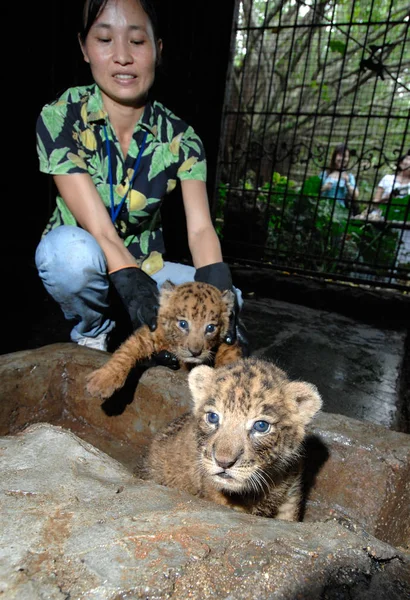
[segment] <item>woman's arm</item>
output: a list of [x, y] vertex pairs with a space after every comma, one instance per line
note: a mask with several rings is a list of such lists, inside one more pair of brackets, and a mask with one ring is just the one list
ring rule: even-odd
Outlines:
[[188, 242], [194, 266], [198, 268], [211, 264], [218, 263], [223, 261], [220, 243], [212, 222], [209, 207], [208, 197], [205, 183], [197, 180], [182, 180], [181, 184], [183, 200], [187, 224]]
[[85, 173], [55, 175], [54, 180], [61, 196], [79, 224], [94, 237], [104, 252], [107, 261], [108, 271], [112, 271], [128, 265], [135, 265], [136, 261], [124, 245], [115, 228], [89, 174]]
[[384, 192], [384, 188], [380, 186], [379, 185], [376, 189], [373, 199], [373, 200], [374, 203], [378, 203], [382, 202], [382, 197]]
[[353, 175], [352, 174], [348, 175], [347, 173], [345, 178], [347, 189], [350, 199], [357, 201], [359, 196], [359, 191], [355, 180]]
[[331, 189], [333, 185], [334, 181], [330, 181], [326, 182], [329, 176], [329, 173], [325, 171], [322, 171], [319, 176], [321, 179], [322, 183], [321, 188], [321, 192], [327, 191]]
[[133, 330], [145, 324], [153, 331], [155, 330], [158, 307], [158, 289], [154, 280], [141, 269], [137, 267], [137, 263], [131, 254], [125, 247], [121, 239], [118, 235], [107, 211], [88, 173], [81, 173], [77, 174], [57, 175], [53, 178], [62, 197], [79, 224], [94, 237], [104, 252], [107, 262], [107, 268], [110, 280], [122, 301], [129, 315]]

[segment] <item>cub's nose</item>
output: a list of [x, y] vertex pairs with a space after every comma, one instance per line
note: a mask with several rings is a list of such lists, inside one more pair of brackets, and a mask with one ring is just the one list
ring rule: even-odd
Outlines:
[[224, 469], [227, 469], [231, 467], [236, 463], [237, 459], [237, 458], [232, 459], [234, 460], [228, 459], [219, 459], [215, 458], [215, 461], [218, 466]]
[[214, 447], [212, 452], [215, 463], [221, 468], [226, 470], [235, 465], [241, 458], [244, 452], [242, 448], [233, 449], [233, 451], [228, 450], [220, 446], [218, 447]]
[[201, 355], [203, 349], [202, 348], [198, 349], [195, 349], [189, 348], [190, 354], [191, 352], [192, 357], [197, 357]]

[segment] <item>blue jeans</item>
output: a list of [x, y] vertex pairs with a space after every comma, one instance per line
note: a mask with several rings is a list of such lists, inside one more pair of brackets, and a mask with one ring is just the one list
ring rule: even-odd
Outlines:
[[[65, 318], [76, 322], [71, 332], [71, 340], [77, 342], [83, 337], [95, 337], [103, 333], [111, 332], [116, 324], [110, 313], [109, 291], [110, 287], [105, 256], [101, 248], [93, 236], [79, 227], [63, 225], [51, 231], [40, 241], [35, 254], [35, 260], [39, 275], [47, 291], [62, 308]], [[168, 279], [177, 284], [194, 280], [195, 267], [165, 261], [163, 268], [152, 276], [159, 288]], [[239, 306], [243, 304], [241, 291], [236, 290]]]

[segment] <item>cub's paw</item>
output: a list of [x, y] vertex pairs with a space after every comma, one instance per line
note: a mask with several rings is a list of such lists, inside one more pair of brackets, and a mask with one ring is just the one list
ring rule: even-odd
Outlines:
[[90, 373], [86, 378], [86, 389], [88, 393], [92, 396], [96, 396], [105, 399], [110, 397], [119, 386], [110, 372], [107, 372], [103, 367]]
[[235, 342], [232, 346], [225, 343], [221, 343], [216, 353], [215, 358], [215, 367], [223, 366], [231, 363], [243, 358], [243, 351], [239, 343]]

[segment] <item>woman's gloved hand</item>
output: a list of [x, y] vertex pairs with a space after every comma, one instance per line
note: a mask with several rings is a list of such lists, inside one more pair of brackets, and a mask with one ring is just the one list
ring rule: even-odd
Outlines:
[[156, 282], [146, 273], [136, 266], [127, 266], [109, 273], [109, 277], [122, 301], [130, 317], [133, 328], [134, 330], [145, 324], [153, 331], [157, 328], [157, 316], [159, 305], [159, 292]]
[[197, 269], [194, 277], [195, 281], [201, 281], [213, 285], [222, 291], [229, 290], [233, 291], [235, 298], [234, 307], [231, 313], [229, 323], [229, 327], [224, 339], [226, 344], [233, 345], [237, 340], [242, 348], [245, 357], [249, 355], [249, 343], [246, 335], [246, 331], [245, 327], [239, 318], [240, 308], [238, 303], [237, 296], [232, 284], [232, 276], [228, 265], [224, 262], [220, 262], [204, 266]]
[[213, 285], [221, 291], [230, 290], [232, 289], [232, 276], [228, 265], [223, 262], [218, 262], [198, 268], [195, 273], [194, 279], [195, 281], [207, 283]]
[[246, 328], [244, 324], [239, 317], [240, 310], [235, 289], [232, 289], [235, 296], [234, 307], [230, 315], [228, 331], [225, 336], [224, 340], [228, 345], [232, 345], [237, 342], [241, 346], [243, 357], [248, 357], [250, 353], [249, 344]]

